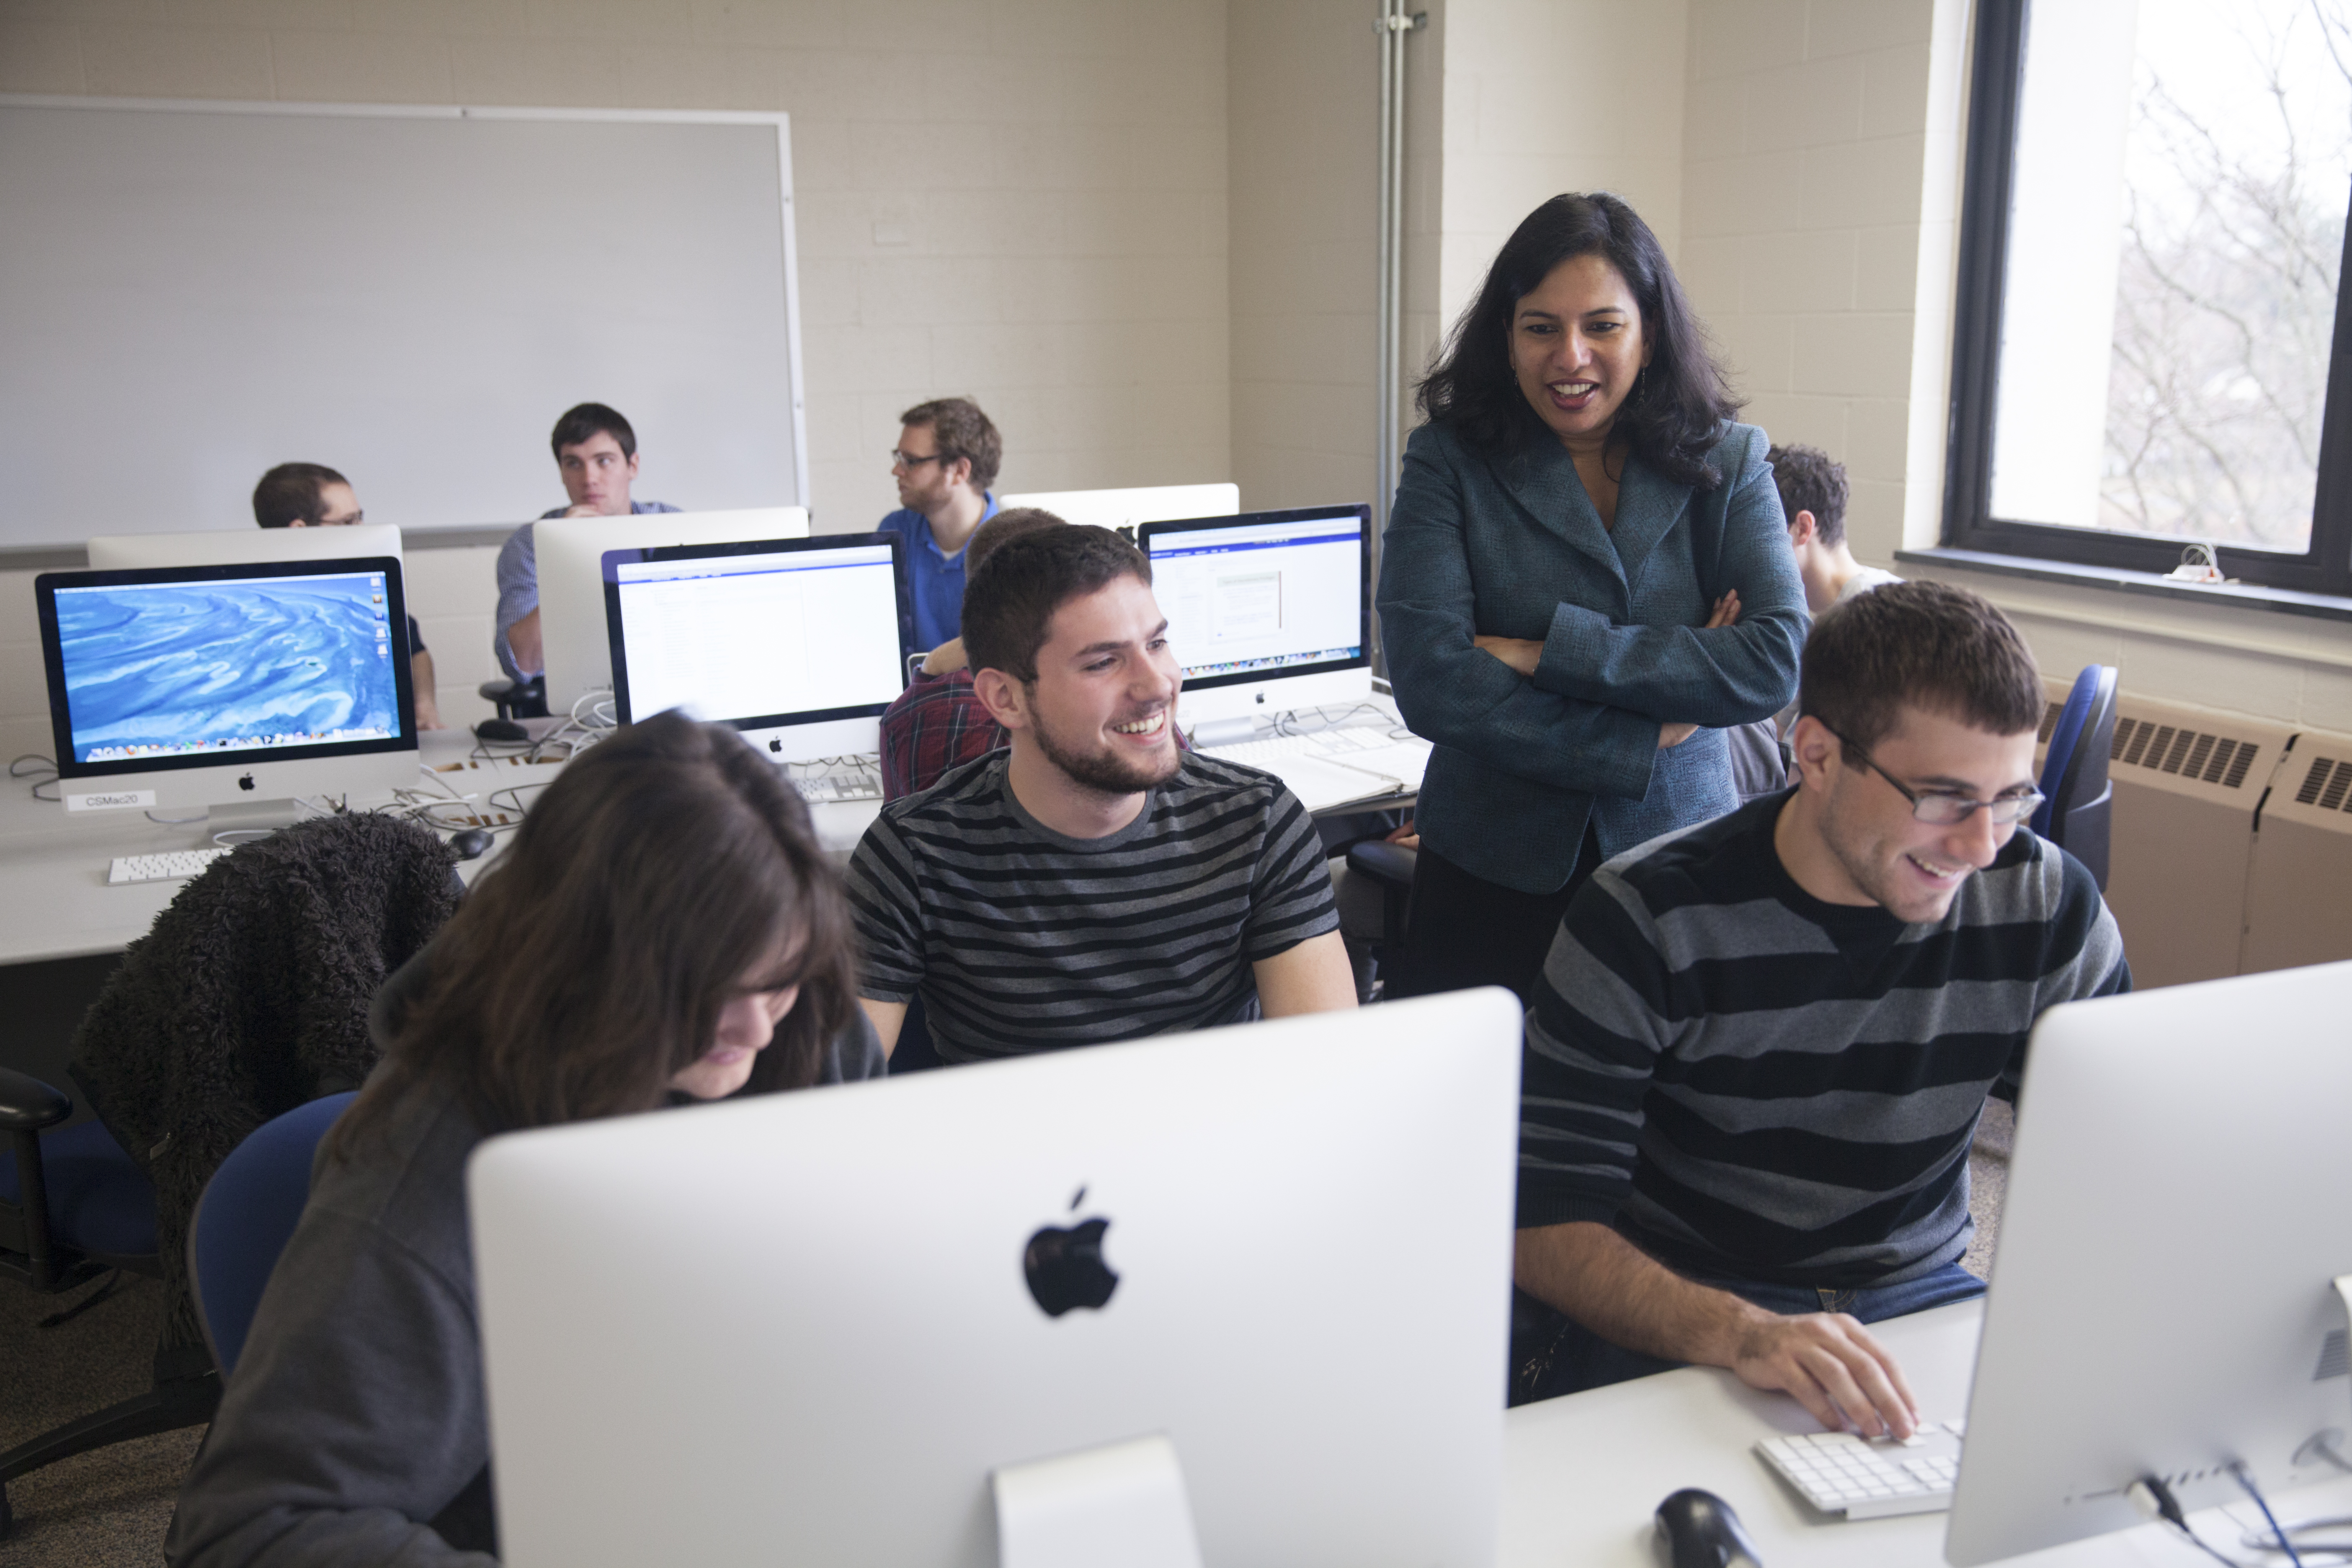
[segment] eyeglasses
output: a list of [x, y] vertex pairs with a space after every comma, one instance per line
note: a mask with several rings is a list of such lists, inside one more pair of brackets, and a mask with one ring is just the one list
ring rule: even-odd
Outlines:
[[1914, 819], [1938, 826], [1953, 826], [1964, 822], [1979, 809], [1986, 811], [1994, 826], [2011, 826], [2027, 820], [2046, 798], [2036, 789], [2029, 788], [2021, 794], [2004, 795], [1992, 801], [1982, 801], [1947, 792], [1915, 792], [1878, 765], [1864, 750], [1834, 731], [1828, 731], [1862, 759], [1864, 764], [1899, 792], [1910, 804]]
[[903, 467], [910, 470], [927, 463], [943, 461], [944, 454], [936, 454], [919, 456], [908, 454], [893, 447], [888, 454], [893, 468]]

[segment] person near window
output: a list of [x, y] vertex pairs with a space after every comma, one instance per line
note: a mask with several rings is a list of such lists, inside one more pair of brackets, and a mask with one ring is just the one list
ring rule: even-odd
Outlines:
[[1844, 468], [1818, 447], [1790, 443], [1771, 447], [1767, 457], [1787, 521], [1790, 541], [1811, 613], [1817, 617], [1844, 599], [1902, 580], [1891, 572], [1864, 565], [1853, 558], [1844, 525], [1850, 489]]

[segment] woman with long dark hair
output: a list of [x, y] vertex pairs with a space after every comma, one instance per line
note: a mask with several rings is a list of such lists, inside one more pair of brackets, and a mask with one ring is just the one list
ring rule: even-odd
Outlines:
[[[431, 945], [385, 984], [372, 1021], [386, 1056], [320, 1149], [308, 1206], [272, 1277], [206, 1442], [183, 1492], [166, 1551], [173, 1564], [490, 1563], [496, 1544], [464, 1173], [470, 1151], [489, 1134], [881, 1074], [882, 1054], [855, 1000], [853, 930], [838, 875], [822, 855], [803, 804], [737, 732], [668, 713], [619, 731], [570, 764], [539, 799], [510, 846]], [[628, 1237], [614, 1237], [614, 1268], [628, 1268]]]
[[1508, 238], [1418, 392], [1426, 422], [1411, 436], [1383, 548], [1378, 605], [1394, 695], [1411, 728], [1434, 743], [1415, 816], [1421, 844], [1401, 993], [1503, 983], [1528, 998], [1567, 901], [1604, 857], [1737, 806], [1723, 728], [1768, 718], [1793, 696], [1807, 618], [1760, 429], [1734, 422], [1735, 403], [1656, 237], [1626, 204], [1609, 195], [1563, 195], [1543, 204]]

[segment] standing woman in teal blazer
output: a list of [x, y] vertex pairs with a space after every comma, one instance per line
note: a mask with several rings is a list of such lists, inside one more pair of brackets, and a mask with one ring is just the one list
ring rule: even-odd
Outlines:
[[1760, 429], [1733, 422], [1737, 408], [1664, 252], [1643, 220], [1613, 195], [1560, 195], [1536, 209], [1509, 237], [1417, 395], [1427, 421], [1411, 436], [1383, 547], [1378, 601], [1393, 693], [1411, 729], [1434, 743], [1415, 816], [1420, 839], [1409, 950], [1393, 990], [1402, 994], [1502, 983], [1527, 998], [1569, 899], [1605, 858], [1737, 806], [1724, 729], [1770, 716], [1793, 698], [1808, 617]]

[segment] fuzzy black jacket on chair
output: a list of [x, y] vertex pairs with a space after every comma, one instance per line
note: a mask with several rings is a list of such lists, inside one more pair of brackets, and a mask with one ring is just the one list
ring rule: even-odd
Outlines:
[[207, 1365], [186, 1279], [185, 1237], [200, 1193], [220, 1162], [262, 1122], [317, 1097], [359, 1087], [378, 1058], [366, 1026], [371, 1001], [386, 976], [427, 943], [463, 897], [451, 852], [432, 832], [388, 815], [349, 814], [307, 820], [217, 859], [175, 898], [107, 983], [74, 1038], [69, 1070], [100, 1120], [154, 1182], [166, 1317], [157, 1371], [170, 1376]]

